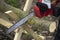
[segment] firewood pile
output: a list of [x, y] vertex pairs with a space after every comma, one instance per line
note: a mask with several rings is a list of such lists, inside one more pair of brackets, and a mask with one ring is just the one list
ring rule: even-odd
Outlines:
[[[25, 36], [27, 35], [29, 39], [27, 39], [28, 40], [30, 39], [30, 40], [45, 40], [47, 38], [39, 34], [42, 34], [42, 30], [45, 31], [47, 30], [47, 33], [46, 34], [49, 32], [52, 32], [53, 33], [55, 30], [56, 29], [56, 26], [54, 26], [54, 25], [57, 25], [53, 23], [56, 23], [55, 21], [49, 21], [49, 20], [47, 20], [48, 18], [46, 18], [44, 17], [44, 18], [40, 19], [35, 16], [31, 17], [26, 23], [22, 25], [20, 28], [18, 28], [9, 34], [5, 34], [5, 31], [8, 30], [10, 27], [20, 20], [23, 19], [25, 16], [28, 15], [28, 14], [32, 8], [35, 5], [33, 2], [36, 2], [32, 0], [26, 0], [26, 3], [25, 2], [24, 3], [21, 3], [21, 5], [19, 4], [20, 5], [19, 8], [12, 6], [9, 4], [6, 3], [6, 1], [3, 0], [0, 0], [0, 40], [27, 40], [23, 38], [26, 38]], [[48, 26], [52, 26], [53, 25], [54, 26], [54, 28]], [[19, 3], [22, 1], [19, 1]], [[24, 6], [23, 4], [25, 4]], [[34, 5], [32, 6], [32, 4]], [[43, 34], [45, 34], [44, 32]], [[21, 7], [21, 6], [23, 6]], [[21, 8], [19, 9], [19, 8]], [[22, 2], [23, 2], [23, 1]], [[51, 29], [52, 28], [52, 29]]]

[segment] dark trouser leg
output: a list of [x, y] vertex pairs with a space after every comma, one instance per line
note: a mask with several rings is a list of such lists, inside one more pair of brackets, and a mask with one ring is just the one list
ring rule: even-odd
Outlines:
[[60, 19], [58, 25], [57, 30], [55, 35], [55, 39], [53, 40], [60, 40]]

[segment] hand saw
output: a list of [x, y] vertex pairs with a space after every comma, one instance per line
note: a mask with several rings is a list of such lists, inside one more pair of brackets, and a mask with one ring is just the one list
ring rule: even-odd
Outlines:
[[[29, 13], [26, 17], [19, 21], [11, 27], [6, 31], [6, 34], [8, 34], [18, 28], [27, 21], [30, 17], [34, 16], [34, 12], [30, 12], [32, 13]], [[50, 0], [42, 0], [42, 3], [48, 4], [46, 5], [50, 8], [51, 7], [51, 3]]]
[[32, 13], [29, 13], [26, 17], [19, 21], [11, 27], [6, 31], [6, 34], [8, 34], [18, 28], [27, 21], [30, 17], [34, 16], [34, 12], [30, 12]]

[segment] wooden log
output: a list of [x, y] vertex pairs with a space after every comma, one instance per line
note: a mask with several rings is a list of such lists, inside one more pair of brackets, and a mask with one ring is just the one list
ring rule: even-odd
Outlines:
[[10, 28], [13, 24], [1, 18], [0, 19], [0, 24], [1, 24], [7, 27], [8, 28]]
[[[24, 30], [24, 29], [36, 39], [38, 39], [39, 38], [40, 39], [39, 37], [38, 38], [36, 38], [38, 36], [35, 33], [33, 33], [32, 29], [29, 28], [29, 27], [25, 27], [25, 25], [24, 26], [22, 26]], [[7, 23], [11, 23], [6, 21], [1, 21], [1, 19], [0, 20], [1, 22], [0, 23], [2, 23], [4, 26], [8, 27], [8, 25], [9, 25], [9, 28], [11, 25]], [[33, 36], [32, 33], [34, 34]], [[4, 22], [5, 22], [5, 23]], [[8, 24], [8, 25], [7, 24]], [[35, 35], [35, 36], [34, 35]]]
[[32, 30], [32, 29], [27, 26], [29, 25], [24, 26], [26, 25], [22, 26], [24, 30], [25, 30], [32, 36], [34, 36], [32, 37], [37, 40], [41, 40], [43, 39], [39, 36], [38, 35], [38, 34], [33, 31]]
[[[29, 34], [31, 34], [34, 37], [34, 39], [38, 40], [39, 39], [40, 40], [42, 38], [38, 36], [38, 34], [33, 31], [31, 28], [28, 27], [25, 27], [25, 26], [24, 27], [22, 26], [23, 29], [25, 29], [26, 31], [29, 32]], [[11, 23], [5, 20], [0, 18], [0, 21], [2, 21], [2, 23], [0, 22], [0, 24], [4, 25], [4, 26], [6, 26], [6, 27], [11, 27], [13, 24], [12, 23], [10, 24]], [[3, 23], [4, 21], [5, 23]], [[8, 25], [5, 24], [8, 24]], [[8, 25], [10, 25], [8, 26]], [[3, 20], [3, 21], [2, 20]], [[33, 33], [33, 34], [32, 34]], [[35, 37], [36, 36], [36, 37]]]
[[23, 34], [23, 29], [22, 28], [18, 28], [16, 33], [15, 34], [14, 40], [21, 40], [22, 32]]
[[56, 27], [56, 22], [51, 22], [49, 29], [49, 31], [53, 33], [55, 31]]
[[10, 16], [13, 21], [17, 22], [19, 19], [19, 17], [15, 14], [17, 13], [15, 13], [11, 10], [7, 11], [5, 13]]
[[[22, 26], [26, 31], [29, 32], [35, 39], [38, 39], [34, 37], [34, 35], [36, 36], [35, 33], [33, 33], [34, 35], [32, 35], [32, 29], [29, 29], [29, 27], [26, 27], [24, 26], [24, 27]], [[5, 21], [5, 24], [4, 24], [4, 21], [0, 22], [0, 23], [4, 24], [4, 26], [7, 26], [8, 27], [6, 24], [8, 24], [10, 26], [7, 21]], [[0, 20], [1, 21], [1, 20]], [[7, 22], [7, 23], [6, 22]], [[39, 38], [39, 37], [38, 38]]]
[[33, 0], [26, 0], [26, 1], [23, 11], [29, 12], [29, 11], [31, 8]]
[[[14, 19], [12, 20], [16, 22], [13, 23], [16, 23], [19, 19], [19, 17], [11, 10], [4, 12], [12, 18], [10, 19]], [[23, 32], [23, 29], [21, 27], [15, 30], [15, 35], [14, 40], [20, 40], [21, 37]]]

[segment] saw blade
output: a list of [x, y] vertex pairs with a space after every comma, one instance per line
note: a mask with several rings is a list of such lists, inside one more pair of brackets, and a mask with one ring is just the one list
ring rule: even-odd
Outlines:
[[8, 34], [18, 28], [27, 21], [30, 17], [34, 16], [34, 12], [30, 12], [32, 13], [28, 13], [30, 14], [26, 16], [26, 17], [19, 21], [11, 27], [6, 31], [6, 34]]

